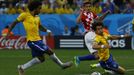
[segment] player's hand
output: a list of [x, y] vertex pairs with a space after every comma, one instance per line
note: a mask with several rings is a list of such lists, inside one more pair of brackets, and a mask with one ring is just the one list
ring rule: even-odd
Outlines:
[[82, 14], [84, 10], [83, 8], [80, 8], [80, 14]]
[[112, 47], [108, 44], [104, 45], [104, 48], [110, 48]]

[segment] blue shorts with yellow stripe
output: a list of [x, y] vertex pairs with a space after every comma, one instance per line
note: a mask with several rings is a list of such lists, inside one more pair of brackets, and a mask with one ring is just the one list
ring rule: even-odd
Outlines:
[[102, 68], [106, 69], [107, 70], [111, 70], [116, 71], [118, 68], [119, 66], [116, 61], [115, 63], [115, 60], [114, 60], [112, 55], [110, 53], [110, 56], [108, 60], [106, 61], [101, 61], [99, 62]]
[[46, 51], [50, 49], [49, 48], [48, 46], [44, 44], [42, 40], [38, 40], [40, 41], [28, 41], [28, 43], [27, 43], [30, 48], [31, 48], [32, 52], [32, 57], [43, 56]]

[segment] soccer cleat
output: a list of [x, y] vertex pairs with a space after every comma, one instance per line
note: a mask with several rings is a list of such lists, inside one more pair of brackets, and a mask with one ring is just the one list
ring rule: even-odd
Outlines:
[[64, 63], [63, 62], [62, 69], [65, 69], [70, 67], [74, 64], [73, 63], [72, 61]]
[[76, 55], [74, 58], [74, 63], [77, 68], [80, 63], [80, 61]]
[[92, 64], [90, 65], [91, 69], [97, 68], [97, 65], [96, 64]]
[[24, 75], [24, 70], [23, 70], [21, 65], [18, 65], [18, 69], [19, 75]]

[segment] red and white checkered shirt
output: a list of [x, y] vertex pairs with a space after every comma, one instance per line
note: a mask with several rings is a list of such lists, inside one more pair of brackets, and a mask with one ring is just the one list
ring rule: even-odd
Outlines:
[[81, 18], [81, 20], [84, 26], [85, 31], [88, 32], [90, 29], [91, 31], [92, 22], [93, 24], [94, 18], [95, 20], [98, 16], [92, 12], [89, 12], [83, 11]]

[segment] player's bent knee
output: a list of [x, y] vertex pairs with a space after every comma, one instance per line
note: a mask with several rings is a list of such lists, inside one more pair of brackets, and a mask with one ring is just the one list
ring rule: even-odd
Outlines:
[[37, 58], [41, 61], [39, 62], [44, 62], [45, 61], [45, 57], [43, 56], [38, 56]]
[[54, 52], [51, 50], [47, 50], [46, 52], [48, 55], [52, 55]]
[[98, 53], [96, 52], [92, 54], [94, 55], [96, 59], [99, 59]]

